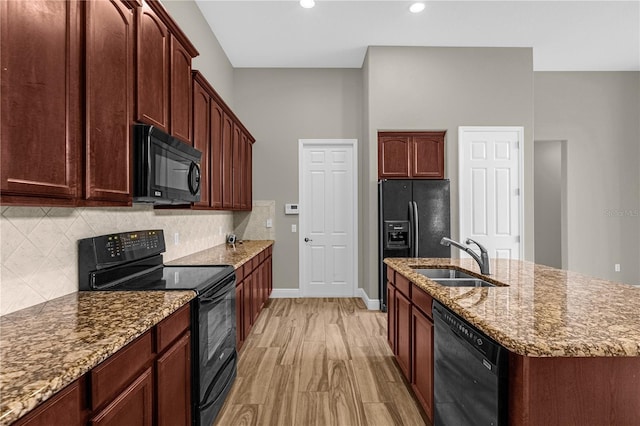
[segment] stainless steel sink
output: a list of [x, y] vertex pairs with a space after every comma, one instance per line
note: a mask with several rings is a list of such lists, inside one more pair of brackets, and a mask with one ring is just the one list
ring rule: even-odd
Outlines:
[[441, 285], [449, 287], [495, 287], [496, 285], [461, 271], [452, 269], [440, 268], [436, 269], [415, 269], [414, 271], [432, 280]]
[[452, 279], [463, 278], [476, 279], [477, 277], [471, 275], [461, 271], [453, 269], [440, 268], [438, 269], [414, 269], [414, 271], [428, 278], [433, 279]]
[[473, 279], [460, 278], [456, 279], [431, 279], [441, 285], [449, 287], [495, 287], [495, 285], [489, 282], [479, 279]]

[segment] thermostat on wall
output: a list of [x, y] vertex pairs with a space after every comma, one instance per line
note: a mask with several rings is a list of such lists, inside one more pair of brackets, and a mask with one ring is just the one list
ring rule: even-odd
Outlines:
[[298, 208], [298, 204], [285, 204], [285, 214], [288, 215], [297, 215], [299, 212]]

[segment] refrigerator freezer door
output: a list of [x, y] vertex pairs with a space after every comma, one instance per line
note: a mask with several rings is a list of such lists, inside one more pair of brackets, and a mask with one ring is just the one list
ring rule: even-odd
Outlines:
[[412, 190], [413, 200], [417, 205], [417, 223], [419, 223], [419, 228], [417, 234], [417, 244], [418, 248], [417, 257], [450, 257], [451, 253], [450, 247], [441, 245], [440, 241], [442, 237], [450, 237], [450, 182], [447, 180], [414, 180]]

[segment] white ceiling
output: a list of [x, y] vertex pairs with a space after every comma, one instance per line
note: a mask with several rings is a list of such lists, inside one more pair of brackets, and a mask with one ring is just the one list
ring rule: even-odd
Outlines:
[[420, 14], [411, 14], [408, 10], [411, 1], [355, 1], [317, 0], [314, 9], [302, 9], [297, 0], [275, 1], [236, 1], [195, 0], [234, 67], [306, 67], [361, 68], [367, 46], [460, 46], [533, 47], [534, 69], [538, 71], [569, 71], [640, 70], [640, 0], [622, 1], [454, 1], [427, 1], [425, 11]]

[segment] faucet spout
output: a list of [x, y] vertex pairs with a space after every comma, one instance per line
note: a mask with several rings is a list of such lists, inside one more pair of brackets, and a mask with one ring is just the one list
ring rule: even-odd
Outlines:
[[480, 252], [479, 256], [475, 251], [468, 247], [447, 237], [443, 237], [440, 242], [441, 245], [448, 246], [452, 245], [465, 252], [469, 254], [478, 264], [480, 268], [482, 274], [486, 275], [490, 275], [490, 264], [487, 251], [485, 247], [476, 241], [469, 238], [466, 239], [465, 243], [468, 245], [472, 243], [478, 246]]

